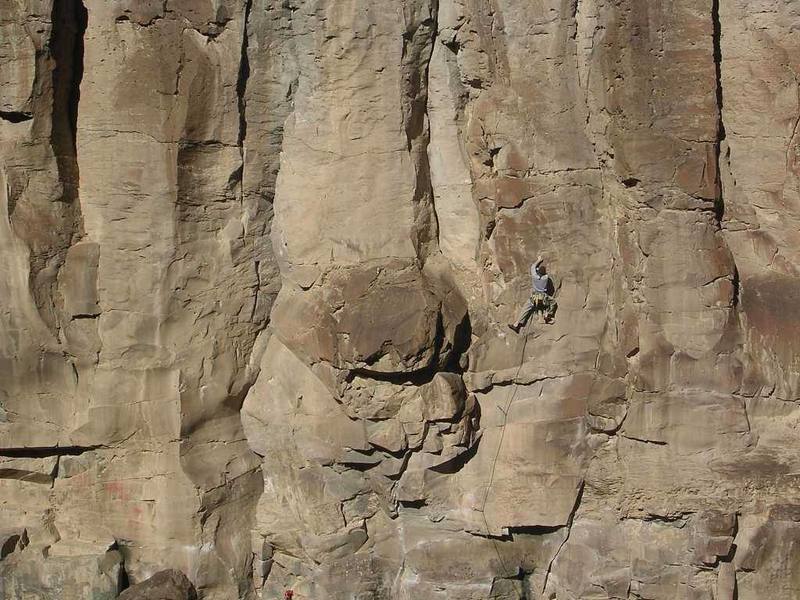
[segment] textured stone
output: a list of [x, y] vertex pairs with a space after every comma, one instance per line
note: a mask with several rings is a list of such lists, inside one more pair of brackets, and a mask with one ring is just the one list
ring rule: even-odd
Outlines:
[[[0, 598], [107, 598], [151, 595], [161, 582], [181, 598], [271, 600], [291, 590], [295, 599], [751, 599], [798, 597], [798, 425], [800, 421], [800, 128], [800, 8], [792, 0], [538, 0], [0, 0]], [[530, 295], [529, 264], [543, 254], [560, 305], [553, 324], [531, 322], [518, 336], [506, 327]]]
[[119, 596], [120, 600], [197, 600], [197, 593], [192, 584], [183, 573], [173, 570], [166, 570], [156, 573], [143, 582], [134, 585], [124, 590]]

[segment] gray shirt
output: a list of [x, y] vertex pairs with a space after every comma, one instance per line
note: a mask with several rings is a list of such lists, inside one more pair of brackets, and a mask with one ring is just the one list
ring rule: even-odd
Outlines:
[[539, 274], [539, 262], [531, 266], [532, 289], [532, 293], [539, 293], [548, 294], [548, 287], [550, 280], [548, 274]]

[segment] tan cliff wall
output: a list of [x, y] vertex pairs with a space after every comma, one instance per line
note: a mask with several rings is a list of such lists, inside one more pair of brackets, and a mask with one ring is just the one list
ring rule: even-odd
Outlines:
[[[120, 589], [170, 567], [187, 573], [203, 599], [280, 598], [288, 588], [300, 599], [638, 599], [749, 600], [800, 597], [800, 499], [796, 434], [800, 415], [800, 7], [792, 0], [145, 0], [0, 0], [0, 583], [2, 598], [115, 598]], [[528, 266], [541, 253], [556, 283], [559, 309], [552, 326], [534, 322], [518, 336], [506, 328], [528, 296]]]

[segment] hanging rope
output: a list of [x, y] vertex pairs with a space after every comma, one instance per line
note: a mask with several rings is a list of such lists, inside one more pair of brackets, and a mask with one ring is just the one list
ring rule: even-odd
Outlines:
[[[515, 373], [504, 409], [500, 409], [503, 415], [503, 419], [500, 428], [500, 436], [496, 451], [491, 465], [490, 474], [480, 511], [483, 519], [487, 538], [491, 540], [503, 572], [506, 572], [506, 565], [500, 552], [497, 539], [491, 535], [489, 524], [486, 515], [485, 510], [488, 499], [493, 483], [497, 464], [503, 443], [508, 417], [508, 413], [517, 393], [518, 387], [515, 383], [518, 378], [524, 363], [525, 355], [529, 334], [526, 332], [523, 344], [519, 364]], [[522, 600], [520, 593], [514, 588], [517, 598]], [[524, 327], [527, 331], [528, 324]]]

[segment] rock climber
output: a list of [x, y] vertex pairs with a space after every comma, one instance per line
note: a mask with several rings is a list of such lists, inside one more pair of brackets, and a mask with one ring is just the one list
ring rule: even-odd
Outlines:
[[547, 272], [542, 256], [538, 256], [536, 261], [531, 267], [532, 288], [531, 295], [516, 322], [507, 326], [517, 334], [526, 324], [535, 310], [540, 312], [544, 323], [551, 323], [557, 309], [557, 303], [554, 298], [554, 286]]

